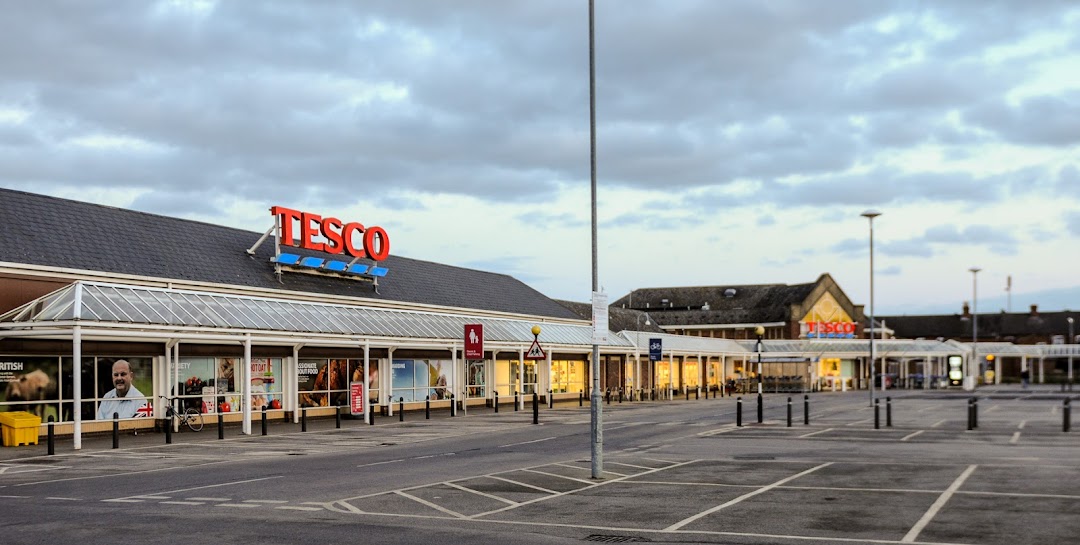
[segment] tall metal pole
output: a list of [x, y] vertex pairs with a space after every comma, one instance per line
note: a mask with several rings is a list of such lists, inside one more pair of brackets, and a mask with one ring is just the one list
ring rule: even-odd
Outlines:
[[[595, 91], [594, 13], [594, 0], [589, 0], [589, 89], [590, 111], [590, 152], [591, 174], [591, 232], [592, 254], [592, 293], [599, 291], [597, 246], [597, 195], [596, 150]], [[590, 397], [591, 423], [591, 476], [595, 479], [602, 479], [603, 469], [602, 401], [600, 390], [600, 377], [599, 346], [594, 342], [592, 349], [592, 389]]]
[[[875, 336], [874, 303], [874, 249], [873, 222], [874, 218], [880, 216], [881, 212], [874, 210], [867, 210], [860, 215], [869, 219], [869, 235], [870, 269], [869, 273], [870, 281], [870, 294], [869, 349], [870, 371], [870, 382], [869, 386], [870, 394], [870, 406], [873, 406], [875, 402], [875, 388], [874, 383], [876, 371], [875, 370], [875, 347], [874, 340]], [[884, 387], [884, 377], [882, 377], [882, 387]]]
[[1070, 391], [1073, 383], [1073, 346], [1075, 343], [1075, 339], [1073, 329], [1074, 320], [1071, 316], [1067, 318], [1069, 337], [1067, 345], [1069, 345], [1068, 368], [1067, 377], [1070, 387]]
[[973, 276], [973, 303], [972, 307], [973, 343], [972, 361], [969, 370], [971, 389], [974, 390], [977, 379], [977, 371], [979, 364], [978, 354], [977, 335], [978, 324], [977, 323], [977, 273], [982, 269], [978, 267], [973, 267], [969, 269]]

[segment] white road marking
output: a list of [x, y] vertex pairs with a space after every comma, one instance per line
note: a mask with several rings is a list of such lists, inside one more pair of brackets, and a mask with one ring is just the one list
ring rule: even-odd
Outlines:
[[292, 506], [278, 506], [274, 509], [285, 510], [308, 511], [319, 511], [323, 508], [315, 507]]
[[504, 445], [500, 446], [496, 448], [505, 448], [509, 447], [529, 444], [542, 442], [558, 438], [556, 437], [548, 437], [545, 438], [534, 440]]
[[444, 482], [443, 484], [467, 492], [486, 497], [512, 505], [516, 505], [519, 503], [502, 497], [469, 488], [450, 482]]
[[161, 504], [179, 505], [190, 506], [194, 506], [205, 505], [205, 502], [187, 501], [160, 501]]
[[948, 421], [946, 420], [941, 420], [935, 423], [930, 426], [931, 428], [935, 428], [939, 427]]
[[575, 478], [548, 472], [532, 469], [523, 469], [522, 471], [530, 472], [574, 481], [582, 483], [589, 485], [596, 484], [592, 481]]
[[401, 462], [405, 459], [395, 459], [397, 460], [384, 461], [358, 465], [356, 467], [360, 468], [363, 467], [375, 466], [380, 465]]
[[960, 487], [963, 483], [974, 471], [978, 465], [970, 465], [967, 468], [931, 506], [919, 521], [909, 531], [901, 541], [908, 543], [914, 542], [925, 527], [934, 517], [951, 497]]
[[1012, 436], [1009, 442], [1011, 444], [1016, 444], [1020, 438], [1021, 432], [1017, 431]]
[[61, 497], [48, 497], [45, 499], [49, 500], [68, 501], [83, 501], [79, 498]]
[[925, 432], [925, 430], [918, 430], [900, 439], [900, 441], [906, 441], [919, 435]]
[[191, 497], [186, 499], [191, 501], [214, 502], [226, 502], [231, 500], [231, 498], [211, 497]]
[[142, 499], [134, 499], [120, 498], [118, 499], [106, 499], [100, 501], [107, 502], [111, 502], [132, 503], [140, 503], [146, 501]]
[[654, 469], [649, 467], [630, 464], [620, 462], [608, 461], [609, 464], [619, 465], [639, 469], [645, 470], [649, 470]]
[[282, 500], [269, 500], [253, 499], [251, 500], [244, 500], [245, 503], [252, 503], [273, 504], [284, 504], [289, 502]]
[[743, 495], [717, 506], [682, 520], [666, 528], [665, 531], [674, 531], [702, 518], [730, 506], [741, 502], [744, 500], [768, 491], [780, 486], [787, 482], [791, 481], [825, 467], [831, 466], [834, 462], [828, 462], [783, 479], [754, 491]]
[[1028, 420], [1022, 420], [1018, 425], [1018, 429], [1022, 430], [1023, 429], [1025, 428], [1027, 421]]
[[214, 505], [217, 507], [224, 507], [247, 508], [257, 508], [261, 506], [259, 504], [239, 503], [240, 504], [232, 503], [222, 503]]
[[552, 490], [529, 484], [493, 475], [489, 475], [488, 478], [496, 479], [521, 486], [534, 489], [543, 492], [550, 494], [559, 494], [559, 492]]
[[466, 518], [464, 515], [438, 505], [423, 499], [401, 491], [395, 491], [394, 493], [422, 504], [457, 518]]
[[868, 423], [872, 421], [872, 419], [864, 419], [847, 424], [845, 425], [849, 427], [863, 424]]
[[[553, 465], [575, 469], [583, 471], [589, 471], [591, 469], [564, 463], [556, 463], [551, 465]], [[608, 470], [605, 470], [604, 473], [614, 475], [620, 477], [624, 477], [629, 476], [624, 473], [620, 473]]]
[[798, 438], [805, 438], [813, 436], [818, 434], [822, 434], [831, 431], [832, 431], [836, 428], [827, 428], [825, 429], [813, 432], [798, 436]]

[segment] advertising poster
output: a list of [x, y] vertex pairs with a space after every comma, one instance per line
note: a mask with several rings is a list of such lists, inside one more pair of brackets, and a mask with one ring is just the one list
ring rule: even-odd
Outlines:
[[350, 399], [351, 415], [363, 415], [365, 411], [364, 384], [361, 380], [361, 382], [350, 382]]
[[112, 420], [114, 413], [122, 419], [150, 416], [150, 400], [148, 395], [152, 395], [152, 358], [98, 358], [96, 366], [98, 379], [97, 388], [100, 399], [96, 416], [97, 420]]
[[59, 420], [58, 408], [59, 396], [59, 359], [54, 358], [0, 357], [0, 403], [0, 411], [26, 411], [41, 417], [43, 422], [47, 421], [49, 415]]
[[[299, 396], [298, 402], [300, 407], [309, 407], [322, 406], [327, 403], [325, 380], [326, 371], [328, 364], [328, 360], [301, 360], [298, 364], [298, 376], [297, 376]], [[323, 385], [320, 392], [316, 386], [320, 381]]]

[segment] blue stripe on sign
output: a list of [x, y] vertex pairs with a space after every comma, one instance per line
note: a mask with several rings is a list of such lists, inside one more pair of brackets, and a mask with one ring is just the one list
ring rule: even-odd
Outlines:
[[294, 254], [283, 253], [275, 258], [271, 258], [271, 261], [281, 264], [290, 265], [296, 264], [299, 260], [301, 256]]
[[332, 271], [339, 272], [345, 271], [347, 264], [346, 262], [338, 261], [328, 261], [325, 266], [325, 269]]
[[324, 261], [322, 258], [314, 257], [305, 257], [300, 261], [299, 265], [305, 267], [317, 268], [321, 266]]
[[385, 277], [389, 269], [381, 267], [373, 266], [368, 273], [372, 276], [381, 277]]
[[368, 271], [369, 266], [365, 264], [355, 264], [348, 267], [347, 272], [351, 274], [364, 274]]

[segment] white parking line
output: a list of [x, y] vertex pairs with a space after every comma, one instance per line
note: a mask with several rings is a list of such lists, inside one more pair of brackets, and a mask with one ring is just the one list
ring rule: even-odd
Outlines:
[[1009, 442], [1011, 444], [1016, 444], [1020, 438], [1021, 432], [1018, 431], [1014, 433]]
[[274, 509], [285, 510], [308, 511], [319, 511], [323, 508], [314, 507], [292, 506], [278, 506]]
[[225, 502], [230, 501], [231, 498], [211, 497], [191, 497], [187, 500], [193, 501], [214, 502]]
[[592, 481], [575, 478], [548, 472], [532, 469], [523, 469], [522, 471], [530, 472], [574, 481], [582, 483], [589, 485], [596, 484]]
[[466, 518], [466, 516], [423, 499], [401, 491], [395, 491], [393, 493], [412, 500], [457, 518]]
[[443, 484], [467, 492], [486, 497], [512, 505], [516, 505], [519, 503], [502, 497], [469, 488], [450, 482], [444, 482]]
[[900, 439], [900, 441], [906, 441], [921, 434], [925, 432], [925, 430], [918, 430]]
[[946, 420], [941, 420], [935, 423], [930, 426], [931, 428], [935, 428], [939, 427], [948, 421]]
[[504, 445], [500, 446], [496, 448], [505, 448], [515, 446], [537, 443], [554, 439], [558, 437], [548, 437], [545, 438], [534, 440]]
[[978, 465], [970, 465], [931, 506], [919, 521], [908, 532], [901, 541], [907, 543], [914, 542], [925, 527], [934, 517], [951, 497], [960, 487], [963, 483], [974, 471]]
[[832, 431], [836, 428], [827, 428], [825, 429], [813, 432], [798, 436], [798, 438], [805, 438], [813, 436], [818, 434], [822, 434], [831, 431]]
[[559, 492], [552, 490], [529, 484], [493, 475], [489, 475], [488, 478], [496, 479], [507, 482], [513, 484], [533, 489], [550, 494], [559, 494]]
[[160, 501], [161, 504], [179, 505], [190, 506], [194, 506], [205, 505], [205, 502], [185, 501]]
[[289, 502], [282, 500], [268, 500], [254, 499], [252, 500], [244, 500], [245, 503], [252, 503], [273, 504], [284, 504]]
[[405, 459], [395, 459], [397, 460], [384, 461], [358, 465], [357, 464], [356, 468], [373, 466], [387, 464], [401, 462]]
[[730, 506], [741, 502], [744, 500], [771, 490], [784, 484], [822, 468], [830, 466], [834, 462], [828, 462], [814, 467], [799, 473], [780, 480], [752, 492], [743, 495], [717, 506], [682, 520], [664, 529], [666, 531], [675, 531], [697, 520]]
[[1022, 420], [1018, 425], [1018, 429], [1022, 430], [1023, 429], [1025, 428], [1027, 421], [1028, 420]]
[[222, 503], [214, 505], [217, 507], [224, 507], [247, 508], [257, 508], [261, 506], [259, 504], [239, 503], [240, 504], [232, 503]]

